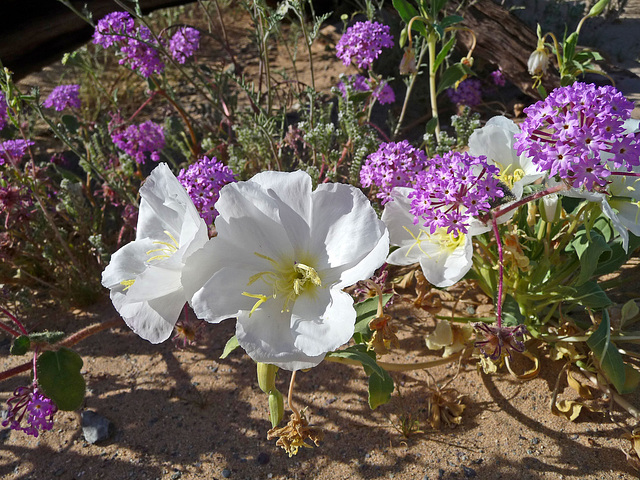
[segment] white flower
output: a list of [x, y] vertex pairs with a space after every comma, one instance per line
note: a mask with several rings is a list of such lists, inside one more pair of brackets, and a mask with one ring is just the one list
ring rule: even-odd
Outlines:
[[236, 334], [238, 342], [255, 361], [272, 364], [290, 370], [309, 368], [319, 364], [327, 353], [349, 341], [353, 334], [356, 315], [351, 297], [342, 289], [370, 276], [383, 263], [388, 252], [388, 232], [363, 194], [353, 186], [341, 184], [322, 184], [313, 192], [309, 174], [298, 172], [262, 172], [248, 181], [226, 185], [221, 191], [216, 207], [219, 212], [216, 222], [218, 236], [190, 259], [198, 268], [198, 277], [183, 277], [184, 284], [204, 284], [192, 298], [192, 306], [198, 317], [213, 323], [232, 317], [237, 317]]
[[524, 186], [533, 183], [544, 175], [525, 153], [519, 156], [513, 146], [515, 142], [514, 135], [520, 133], [520, 128], [511, 120], [503, 116], [495, 116], [488, 121], [484, 127], [475, 130], [469, 138], [469, 153], [475, 156], [483, 155], [487, 157], [488, 162], [496, 165], [500, 170], [499, 179], [510, 188], [517, 200], [521, 199]]
[[473, 250], [472, 243], [472, 236], [489, 230], [489, 228], [471, 224], [466, 235], [462, 233], [457, 237], [452, 234], [447, 234], [445, 228], [438, 229], [434, 234], [429, 234], [429, 230], [420, 224], [414, 224], [414, 215], [410, 212], [411, 200], [407, 196], [413, 189], [402, 187], [397, 187], [392, 190], [392, 201], [386, 204], [382, 217], [389, 230], [391, 245], [400, 247], [388, 256], [387, 263], [394, 265], [408, 265], [419, 262], [426, 279], [432, 284], [438, 287], [451, 286], [464, 277], [471, 267]]
[[531, 76], [543, 75], [547, 71], [549, 62], [550, 54], [551, 53], [543, 46], [538, 48], [533, 52], [531, 54], [528, 60], [528, 70]]
[[182, 309], [187, 300], [181, 281], [182, 273], [189, 274], [184, 265], [185, 260], [196, 250], [204, 246], [208, 239], [207, 227], [188, 195], [166, 164], [161, 163], [152, 172], [140, 189], [141, 200], [139, 211], [136, 240], [124, 246], [113, 255], [102, 276], [102, 284], [111, 290], [110, 295], [115, 307], [130, 328], [141, 337], [153, 343], [160, 343], [170, 336]]

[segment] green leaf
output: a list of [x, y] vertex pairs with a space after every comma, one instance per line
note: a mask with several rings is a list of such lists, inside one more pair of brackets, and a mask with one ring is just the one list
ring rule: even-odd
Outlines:
[[30, 347], [30, 338], [26, 335], [21, 335], [15, 339], [11, 345], [10, 352], [11, 355], [23, 355], [29, 351]]
[[342, 358], [346, 358], [360, 362], [369, 378], [369, 406], [374, 409], [383, 404], [388, 402], [394, 389], [394, 383], [389, 373], [377, 364], [374, 352], [367, 352], [366, 346], [362, 345], [354, 345], [343, 350], [330, 353], [327, 355]]
[[601, 259], [606, 262], [611, 256], [611, 249], [603, 236], [592, 230], [589, 235], [584, 230], [577, 233], [575, 237], [570, 243], [567, 249], [570, 251], [574, 249], [580, 261], [581, 269], [575, 284], [578, 286], [583, 284], [591, 278], [596, 270]]
[[[368, 326], [369, 322], [377, 315], [378, 297], [367, 298], [367, 299], [354, 305], [357, 314], [355, 326], [355, 333], [370, 334], [371, 332]], [[393, 294], [383, 294], [383, 305], [386, 305], [391, 298]]]
[[466, 75], [468, 75], [472, 73], [470, 69], [460, 63], [456, 63], [447, 68], [440, 79], [440, 83], [437, 89], [436, 95], [438, 95], [444, 90], [452, 86]]
[[434, 62], [433, 70], [435, 71], [442, 63], [455, 43], [455, 37], [452, 37], [442, 48], [440, 52], [438, 53]]
[[58, 351], [46, 351], [38, 356], [36, 370], [37, 368], [38, 383], [45, 395], [51, 399], [61, 411], [70, 411], [78, 409], [83, 403], [85, 392], [85, 382], [80, 372], [83, 365], [83, 360], [75, 351], [62, 346]]
[[[398, 12], [400, 16], [404, 23], [408, 25], [412, 18], [421, 16], [417, 9], [406, 0], [393, 0], [393, 6]], [[416, 31], [426, 38], [428, 34], [424, 24], [424, 19], [419, 20], [415, 19], [411, 25], [413, 31]]]
[[459, 23], [463, 21], [465, 19], [461, 16], [457, 15], [452, 15], [445, 17], [439, 24], [442, 28], [446, 28], [457, 23]]
[[431, 134], [435, 134], [436, 127], [438, 123], [438, 118], [436, 117], [432, 117], [427, 123], [425, 129], [426, 133]]
[[238, 347], [239, 347], [239, 344], [236, 336], [234, 334], [227, 342], [220, 357], [220, 359], [224, 359], [234, 350]]
[[578, 34], [574, 31], [570, 36], [566, 38], [563, 47], [563, 58], [565, 61], [570, 61], [573, 59], [578, 38]]
[[611, 254], [609, 258], [598, 263], [598, 265], [594, 275], [598, 276], [608, 274], [618, 270], [624, 263], [626, 263], [633, 253], [640, 245], [640, 237], [637, 236], [629, 232], [629, 245], [628, 250], [626, 253], [622, 245], [622, 239], [618, 238], [608, 245], [611, 247]]
[[625, 366], [621, 356], [616, 347], [611, 341], [610, 336], [610, 320], [608, 312], [603, 310], [602, 320], [598, 328], [593, 333], [587, 341], [587, 344], [594, 354], [607, 378], [620, 394], [624, 389], [626, 378]]
[[524, 323], [525, 319], [521, 312], [518, 304], [514, 298], [511, 295], [507, 294], [503, 303], [502, 308], [502, 317], [503, 323], [507, 326], [515, 326]]
[[597, 282], [592, 280], [584, 283], [578, 287], [568, 287], [572, 292], [568, 295], [567, 300], [574, 301], [587, 308], [596, 309], [596, 310], [603, 309], [613, 304], [606, 294], [598, 284]]
[[431, 17], [436, 18], [438, 13], [441, 11], [449, 0], [432, 0], [430, 1], [431, 7]]
[[626, 363], [624, 366], [625, 376], [625, 380], [624, 384], [619, 391], [620, 394], [624, 394], [631, 393], [636, 390], [636, 389], [640, 383], [640, 373], [636, 369]]

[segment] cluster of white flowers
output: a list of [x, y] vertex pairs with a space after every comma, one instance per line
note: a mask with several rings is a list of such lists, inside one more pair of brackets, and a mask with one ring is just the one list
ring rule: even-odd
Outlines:
[[321, 362], [326, 354], [347, 343], [353, 334], [356, 315], [351, 296], [341, 290], [371, 276], [385, 260], [389, 247], [388, 231], [362, 192], [353, 186], [342, 184], [322, 184], [313, 192], [310, 176], [303, 172], [262, 172], [248, 181], [225, 185], [216, 206], [219, 213], [216, 222], [217, 235], [209, 240], [206, 226], [183, 187], [164, 163], [154, 170], [141, 189], [141, 201], [136, 240], [116, 252], [103, 274], [103, 285], [110, 288], [113, 304], [134, 332], [152, 343], [162, 342], [169, 337], [184, 305], [188, 302], [198, 317], [215, 324], [229, 318], [237, 318], [236, 335], [239, 343], [255, 361], [293, 370], [313, 367]]

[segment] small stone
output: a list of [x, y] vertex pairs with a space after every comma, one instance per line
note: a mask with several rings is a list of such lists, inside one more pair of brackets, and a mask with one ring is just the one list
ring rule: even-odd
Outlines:
[[474, 478], [477, 476], [477, 472], [473, 469], [469, 467], [463, 465], [462, 468], [464, 475], [467, 478]]
[[225, 468], [225, 469], [222, 470], [222, 476], [225, 478], [230, 478], [231, 476], [231, 472], [230, 470]]
[[265, 452], [260, 452], [257, 457], [256, 460], [259, 465], [264, 465], [268, 464], [270, 460], [270, 455]]
[[110, 437], [113, 430], [113, 424], [106, 418], [90, 410], [82, 411], [81, 417], [82, 427], [84, 439], [91, 444], [106, 440]]
[[530, 442], [532, 445], [536, 445], [539, 444], [540, 441], [538, 437], [533, 437], [535, 438], [532, 438]]
[[445, 470], [441, 468], [438, 471], [438, 480], [443, 480], [445, 472]]
[[178, 471], [175, 472], [170, 476], [171, 480], [177, 480], [181, 478], [182, 474], [182, 472]]
[[64, 468], [60, 468], [56, 470], [53, 473], [54, 476], [58, 477], [62, 476], [65, 472], [65, 470]]

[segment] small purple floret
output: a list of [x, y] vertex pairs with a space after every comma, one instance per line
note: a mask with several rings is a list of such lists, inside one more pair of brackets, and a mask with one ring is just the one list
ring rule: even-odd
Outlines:
[[232, 170], [214, 157], [208, 158], [206, 156], [189, 166], [186, 170], [182, 169], [177, 177], [193, 201], [200, 214], [207, 224], [211, 225], [218, 214], [215, 205], [219, 197], [220, 189], [225, 185], [236, 181], [235, 175]]
[[198, 30], [190, 27], [181, 27], [171, 38], [169, 42], [169, 50], [172, 56], [178, 63], [183, 64], [185, 63], [187, 59], [193, 56], [199, 47], [200, 33]]
[[379, 56], [382, 52], [382, 48], [389, 48], [393, 47], [393, 36], [391, 35], [389, 26], [381, 24], [377, 22], [365, 21], [367, 22], [358, 22], [348, 28], [341, 38], [336, 46], [337, 57], [347, 66], [353, 61], [359, 69], [368, 69], [371, 65]]
[[6, 161], [16, 164], [26, 154], [28, 147], [34, 145], [34, 142], [30, 140], [16, 139], [18, 140], [7, 140], [1, 143], [0, 144], [0, 165], [3, 165]]
[[[597, 87], [593, 85], [576, 82], [572, 85], [554, 90], [546, 99], [526, 108], [527, 117], [521, 126], [521, 133], [516, 135], [514, 147], [519, 155], [524, 153], [542, 170], [547, 170], [552, 177], [558, 176], [574, 188], [583, 187], [594, 192], [607, 185], [612, 166], [616, 169], [624, 167], [629, 171], [640, 164], [640, 140], [636, 134], [624, 132], [623, 124], [630, 116], [634, 105], [612, 86]], [[602, 153], [609, 154], [602, 158]]]
[[53, 108], [57, 111], [62, 111], [68, 107], [75, 108], [81, 108], [81, 102], [79, 95], [80, 85], [61, 85], [54, 88], [42, 105], [46, 108]]
[[154, 161], [159, 161], [160, 157], [159, 153], [165, 147], [165, 139], [163, 131], [163, 126], [148, 120], [139, 125], [129, 125], [126, 129], [118, 128], [111, 131], [111, 137], [115, 145], [134, 159], [137, 163], [141, 164], [146, 161], [146, 153], [149, 153], [149, 157]]
[[53, 418], [58, 409], [51, 399], [47, 398], [39, 389], [37, 386], [32, 385], [27, 387], [19, 387], [15, 390], [13, 395], [8, 401], [8, 410], [5, 418], [2, 422], [3, 427], [9, 426], [12, 430], [21, 431], [27, 434], [36, 437], [43, 431], [51, 430], [53, 426]]

